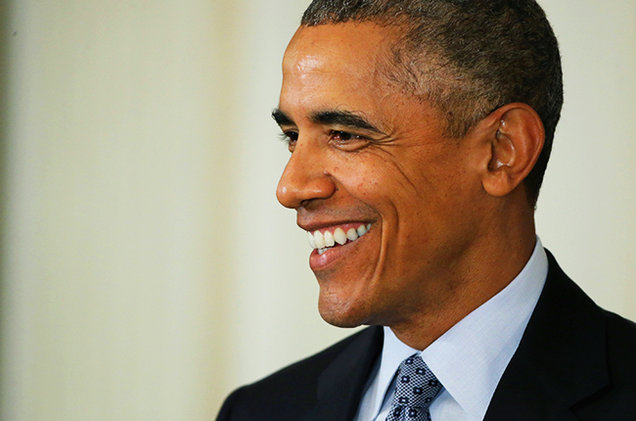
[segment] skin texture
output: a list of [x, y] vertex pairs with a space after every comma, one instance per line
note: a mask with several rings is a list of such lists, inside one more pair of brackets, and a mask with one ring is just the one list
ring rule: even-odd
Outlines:
[[[282, 205], [296, 210], [298, 226], [309, 231], [349, 223], [372, 223], [370, 231], [357, 241], [331, 249], [319, 257], [315, 251], [309, 260], [320, 286], [319, 309], [322, 317], [331, 324], [350, 327], [365, 324], [389, 325], [403, 342], [421, 350], [509, 283], [524, 266], [535, 244], [533, 211], [528, 205], [521, 181], [529, 173], [543, 145], [543, 126], [535, 111], [524, 104], [510, 104], [492, 113], [461, 139], [444, 137], [445, 122], [436, 109], [422, 99], [406, 96], [385, 80], [379, 70], [385, 62], [394, 32], [369, 22], [300, 27], [289, 45], [283, 61], [283, 82], [278, 110], [274, 116], [288, 138], [291, 155], [278, 186], [277, 196]], [[341, 118], [344, 114], [361, 120]]]

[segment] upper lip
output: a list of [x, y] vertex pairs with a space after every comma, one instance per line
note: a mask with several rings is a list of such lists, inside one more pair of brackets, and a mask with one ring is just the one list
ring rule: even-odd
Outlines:
[[372, 221], [361, 218], [359, 219], [353, 218], [344, 220], [341, 219], [337, 220], [311, 220], [303, 221], [299, 220], [297, 223], [298, 226], [306, 231], [313, 232], [325, 228], [341, 225], [347, 224], [358, 223], [363, 224], [372, 223]]

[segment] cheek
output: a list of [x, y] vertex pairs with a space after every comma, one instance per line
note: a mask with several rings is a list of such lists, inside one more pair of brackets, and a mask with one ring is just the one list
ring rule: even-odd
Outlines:
[[377, 191], [381, 189], [381, 181], [385, 178], [380, 175], [379, 167], [369, 163], [356, 159], [355, 156], [341, 158], [338, 163], [331, 166], [327, 171], [348, 194], [370, 205]]
[[348, 157], [332, 167], [330, 172], [337, 181], [344, 194], [341, 196], [348, 196], [365, 204], [381, 216], [383, 225], [396, 226], [399, 219], [404, 222], [410, 220], [409, 215], [421, 213], [422, 204], [419, 200], [427, 195], [422, 192], [427, 183], [422, 173], [411, 175], [393, 161], [370, 154], [363, 157], [361, 153], [353, 156]]
[[458, 198], [464, 197], [463, 191], [467, 186], [463, 177], [461, 164], [457, 160], [457, 155], [431, 148], [408, 148], [399, 153], [394, 150], [369, 149], [353, 154], [336, 152], [329, 160], [334, 164], [327, 170], [336, 179], [340, 189], [344, 190], [343, 196], [348, 196], [366, 204], [382, 216], [383, 222], [395, 229], [409, 228], [413, 229], [422, 224], [422, 220], [440, 220], [442, 226], [445, 218], [450, 219], [458, 204]]

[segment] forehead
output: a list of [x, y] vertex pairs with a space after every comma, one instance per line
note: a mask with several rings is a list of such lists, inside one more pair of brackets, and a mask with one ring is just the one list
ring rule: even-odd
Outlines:
[[344, 23], [320, 25], [311, 27], [303, 26], [299, 28], [290, 42], [284, 57], [284, 70], [293, 70], [295, 66], [307, 66], [312, 67], [321, 63], [321, 58], [327, 58], [339, 60], [343, 66], [359, 65], [361, 60], [367, 64], [376, 62], [387, 53], [390, 42], [393, 38], [392, 34], [389, 29], [369, 22]]
[[385, 133], [393, 135], [407, 135], [433, 126], [441, 132], [445, 124], [443, 117], [428, 101], [405, 92], [400, 80], [389, 76], [394, 75], [391, 51], [398, 36], [399, 27], [384, 27], [370, 22], [360, 23], [343, 23], [299, 28], [289, 44], [283, 60], [283, 81], [278, 109], [298, 125], [312, 121], [311, 116], [324, 111], [345, 111], [361, 116]]
[[289, 100], [295, 105], [315, 99], [318, 93], [324, 96], [341, 95], [345, 92], [353, 96], [364, 93], [368, 95], [369, 86], [378, 88], [384, 78], [381, 74], [382, 65], [387, 62], [387, 57], [393, 37], [389, 30], [372, 23], [343, 23], [331, 25], [322, 25], [310, 27], [301, 26], [292, 39], [286, 51], [283, 62], [283, 88], [281, 94], [281, 105]]

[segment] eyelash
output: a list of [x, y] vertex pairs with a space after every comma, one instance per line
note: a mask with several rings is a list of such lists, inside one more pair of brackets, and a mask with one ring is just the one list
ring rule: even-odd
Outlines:
[[280, 139], [290, 145], [297, 140], [298, 136], [298, 133], [293, 131], [285, 131], [279, 134]]
[[[364, 136], [358, 135], [345, 131], [339, 130], [331, 130], [329, 134], [329, 139], [332, 140], [336, 137], [339, 137], [340, 139], [334, 141], [338, 144], [346, 144], [352, 141], [365, 141], [369, 139]], [[291, 146], [297, 141], [298, 137], [298, 133], [290, 130], [279, 134], [281, 140], [285, 142], [290, 146]]]
[[330, 133], [330, 139], [333, 139], [336, 135], [340, 137], [341, 139], [338, 143], [345, 143], [349, 142], [353, 140], [367, 140], [367, 138], [363, 136], [354, 134], [349, 132], [336, 130], [332, 130]]

